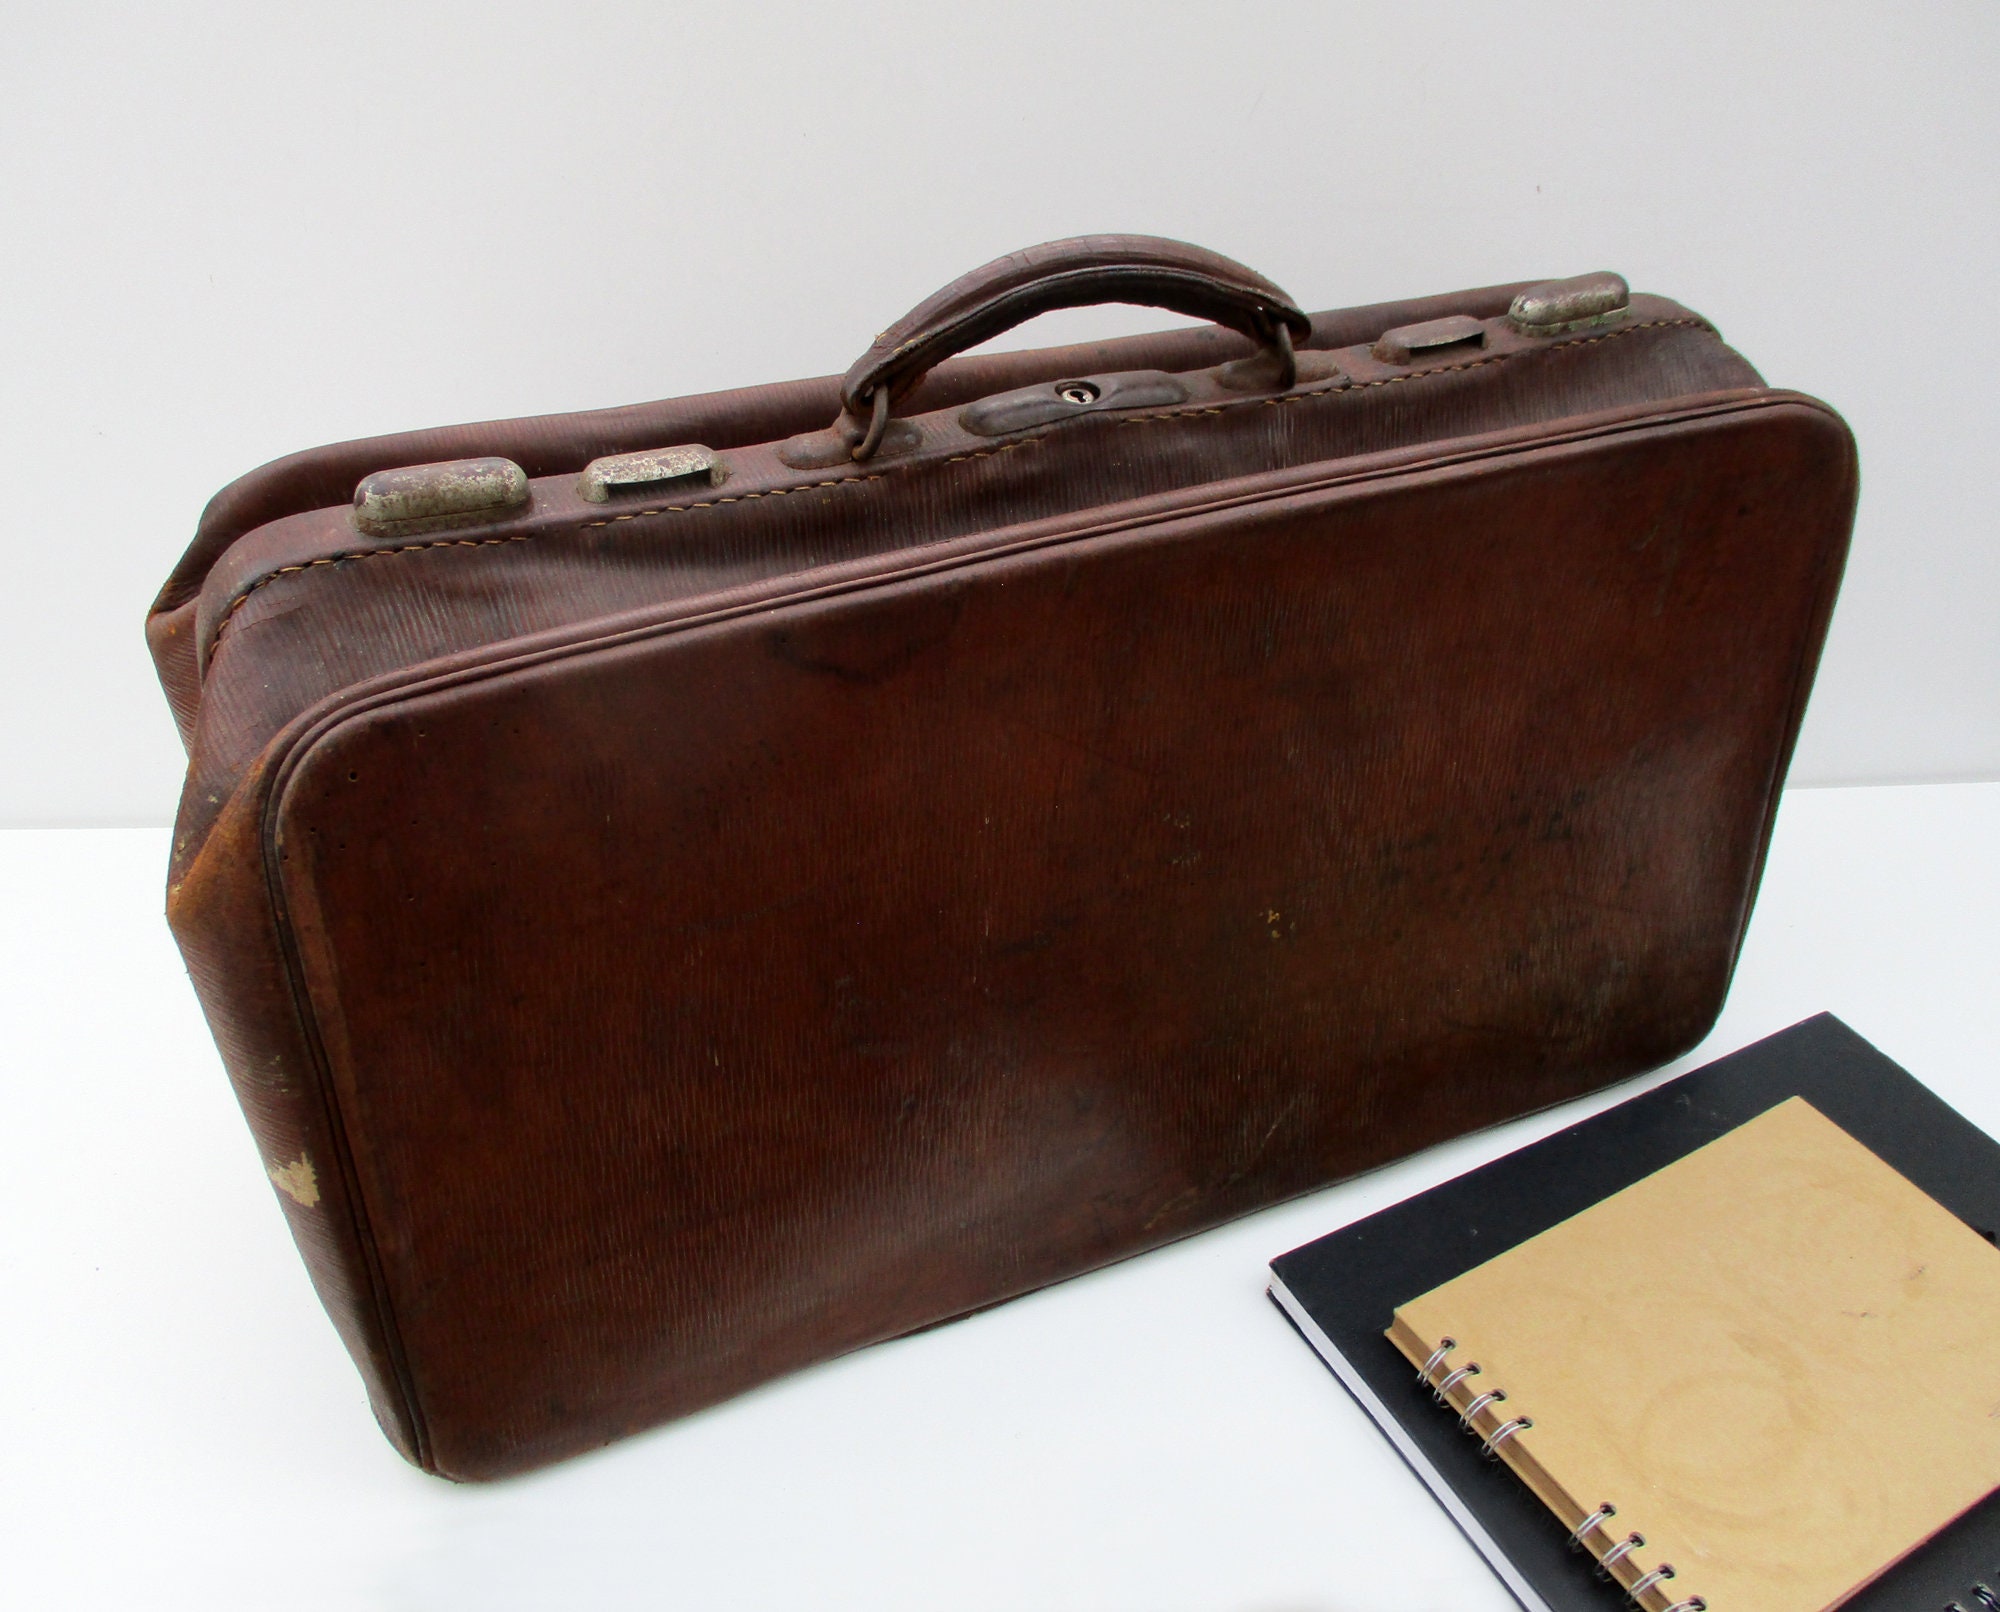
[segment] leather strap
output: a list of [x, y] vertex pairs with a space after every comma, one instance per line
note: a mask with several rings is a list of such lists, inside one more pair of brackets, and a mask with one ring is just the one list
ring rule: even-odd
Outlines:
[[1288, 355], [1292, 340], [1309, 336], [1312, 322], [1278, 286], [1240, 264], [1191, 244], [1149, 236], [1095, 235], [1048, 243], [1006, 256], [969, 273], [932, 296], [884, 331], [842, 378], [843, 411], [862, 427], [886, 416], [886, 406], [918, 384], [935, 364], [1037, 315], [1058, 308], [1120, 301], [1158, 307], [1217, 322]]

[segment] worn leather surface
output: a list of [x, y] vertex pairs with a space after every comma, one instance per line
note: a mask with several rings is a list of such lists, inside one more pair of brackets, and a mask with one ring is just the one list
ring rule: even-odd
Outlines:
[[[598, 456], [691, 441], [721, 448], [776, 441], [824, 425], [841, 410], [840, 377], [822, 377], [610, 409], [422, 429], [305, 450], [256, 469], [218, 492], [202, 513], [193, 539], [148, 613], [147, 639], [185, 744], [190, 742], [202, 684], [192, 642], [192, 603], [213, 563], [240, 538], [270, 522], [298, 513], [348, 504], [356, 483], [374, 471], [405, 465], [491, 455], [509, 457], [537, 478], [574, 473]], [[931, 372], [903, 402], [912, 413], [952, 407], [995, 392], [1066, 375], [1148, 368], [1185, 372], [1250, 355], [1254, 345], [1234, 332], [1212, 326], [1028, 351], [954, 358]], [[1313, 315], [1314, 333], [1301, 347], [1332, 349], [1370, 340], [1393, 326], [1458, 310], [1497, 317], [1529, 281]]]
[[[586, 506], [566, 479], [595, 449], [587, 419], [461, 429], [466, 452], [537, 433], [563, 461], [511, 522], [411, 548], [369, 543], [310, 490], [399, 447], [325, 450], [234, 495], [169, 588], [155, 633], [193, 739], [168, 911], [296, 1236], [392, 1439], [427, 1469], [462, 1478], [514, 1473], [707, 1404], [778, 1373], [985, 1305], [1663, 1061], [1696, 1041], [1721, 1003], [1839, 574], [1856, 486], [1851, 439], [1824, 406], [1771, 390], [1695, 316], [1653, 299], [1611, 332], [1387, 367], [1366, 354], [1385, 327], [1460, 311], [1491, 321], [1507, 299], [1490, 291], [1314, 320], [1334, 337], [1295, 394], [1222, 399], [1208, 371], [1249, 346], [1139, 339], [1092, 368], [1171, 367], [1196, 396], [1185, 408], [1068, 421], [970, 452], [945, 393], [901, 462], [818, 479], [779, 464], [771, 439], [825, 422], [838, 389], [647, 407], [774, 426], [723, 444], [733, 477], [713, 494]], [[1079, 372], [1073, 351], [1009, 357], [1005, 386]]]
[[[729, 480], [719, 491], [626, 503], [614, 510], [582, 501], [566, 477], [536, 480], [531, 509], [478, 531], [410, 545], [357, 534], [345, 507], [291, 516], [243, 536], [208, 569], [200, 595], [183, 608], [190, 658], [211, 672], [238, 656], [255, 662], [248, 675], [211, 676], [183, 805], [182, 839], [194, 843], [242, 770], [284, 722], [312, 701], [370, 675], [513, 637], [912, 543], [903, 511], [920, 509], [921, 540], [935, 542], [994, 525], [1083, 511], [1141, 496], [1438, 439], [1758, 384], [1756, 375], [1698, 319], [1666, 299], [1641, 298], [1628, 325], [1551, 340], [1522, 338], [1492, 319], [1492, 349], [1404, 366], [1377, 363], [1363, 343], [1331, 355], [1340, 371], [1275, 398], [1229, 394], [1213, 382], [1192, 403], [987, 440], [963, 433], [950, 410], [912, 418], [918, 449], [845, 470], [793, 471], [766, 444], [728, 451]], [[1062, 446], [1063, 470], [1050, 473], [1046, 448]]]

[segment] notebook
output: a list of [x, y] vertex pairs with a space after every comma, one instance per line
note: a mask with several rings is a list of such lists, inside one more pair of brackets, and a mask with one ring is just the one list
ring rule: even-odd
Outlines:
[[1708, 1608], [1710, 1612], [1817, 1612], [1836, 1605], [1995, 1612], [2000, 1592], [2000, 1253], [1983, 1229], [2000, 1220], [2000, 1148], [1836, 1021], [1822, 1016], [1274, 1262], [1273, 1294], [1530, 1608]]

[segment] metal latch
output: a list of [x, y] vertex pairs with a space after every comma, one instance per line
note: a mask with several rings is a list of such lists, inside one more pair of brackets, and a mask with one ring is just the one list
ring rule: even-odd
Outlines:
[[1409, 364], [1419, 355], [1429, 355], [1441, 349], [1461, 346], [1484, 347], [1486, 331], [1478, 319], [1465, 315], [1452, 315], [1437, 319], [1392, 329], [1384, 333], [1373, 346], [1373, 356], [1384, 363]]
[[1526, 335], [1549, 336], [1618, 321], [1629, 310], [1630, 290], [1622, 276], [1607, 270], [1535, 286], [1515, 297], [1507, 317], [1515, 329]]
[[391, 536], [494, 521], [529, 503], [529, 481], [521, 466], [505, 458], [489, 457], [388, 469], [368, 475], [356, 486], [352, 522], [363, 534]]
[[584, 500], [596, 503], [608, 502], [615, 493], [630, 490], [665, 491], [674, 483], [707, 486], [721, 482], [725, 473], [717, 454], [706, 446], [691, 444], [603, 457], [593, 460], [580, 475], [576, 489]]

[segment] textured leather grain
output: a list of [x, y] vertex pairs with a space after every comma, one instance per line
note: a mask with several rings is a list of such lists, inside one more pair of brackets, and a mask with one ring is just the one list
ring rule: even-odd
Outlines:
[[842, 378], [842, 402], [847, 412], [859, 415], [878, 386], [899, 398], [941, 361], [1044, 312], [1113, 301], [1155, 306], [1212, 321], [1262, 343], [1282, 324], [1298, 342], [1313, 335], [1312, 320], [1274, 283], [1225, 257], [1181, 242], [1125, 236], [1087, 236], [1043, 245], [994, 261], [942, 289], [880, 335]]
[[[317, 450], [221, 493], [148, 626], [192, 749], [169, 889], [169, 915], [305, 1257], [398, 1448], [455, 1478], [514, 1473], [711, 1403], [780, 1373], [1001, 1300], [1667, 1060], [1699, 1039], [1724, 995], [1843, 560], [1856, 484], [1852, 440], [1825, 405], [1768, 388], [1695, 314], [1646, 296], [1617, 324], [1543, 339], [1509, 328], [1512, 286], [1314, 318], [1295, 387], [1259, 394], [1225, 371], [1252, 343], [1207, 331], [944, 364], [910, 394], [908, 443], [863, 466], [801, 471], [775, 450], [840, 406], [835, 381]], [[371, 540], [345, 507], [357, 476], [390, 463], [514, 451], [531, 475], [529, 504], [474, 529]], [[986, 392], [1136, 368], [1173, 372], [1187, 402], [1090, 413], [995, 438], [967, 432], [956, 411]], [[589, 503], [573, 478], [591, 456], [680, 440], [717, 448], [722, 482]], [[1481, 321], [1480, 344], [1390, 364], [1370, 351], [1388, 329], [1454, 314]]]
[[[218, 492], [200, 516], [194, 539], [167, 579], [147, 618], [147, 638], [184, 743], [190, 744], [202, 683], [191, 636], [193, 600], [213, 563], [245, 534], [290, 515], [347, 504], [357, 483], [372, 472], [405, 465], [491, 455], [510, 457], [536, 478], [575, 473], [594, 457], [682, 442], [701, 442], [720, 449], [771, 442], [824, 425], [842, 409], [840, 377], [823, 377], [602, 410], [422, 429], [305, 450], [258, 468]], [[904, 401], [916, 413], [952, 407], [997, 392], [1066, 375], [1149, 368], [1187, 372], [1250, 355], [1254, 345], [1233, 331], [1209, 326], [1031, 351], [955, 358], [932, 371]], [[1332, 349], [1372, 340], [1384, 329], [1455, 310], [1499, 316], [1527, 282], [1313, 315], [1314, 333], [1300, 346]]]

